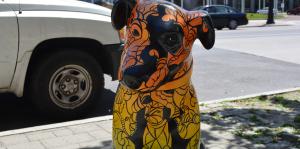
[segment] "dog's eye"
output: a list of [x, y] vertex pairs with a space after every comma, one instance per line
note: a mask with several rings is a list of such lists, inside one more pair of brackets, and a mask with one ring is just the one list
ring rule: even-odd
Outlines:
[[179, 42], [177, 41], [179, 40], [177, 35], [175, 34], [171, 34], [167, 36], [164, 42], [165, 42], [166, 45], [171, 46]]
[[137, 23], [133, 23], [130, 27], [130, 31], [132, 35], [132, 36], [137, 37], [137, 38], [141, 36], [141, 32], [142, 32], [140, 27]]
[[137, 29], [134, 29], [132, 33], [134, 37], [135, 35], [136, 37], [140, 35]]
[[170, 32], [162, 34], [160, 38], [159, 37], [159, 42], [163, 48], [172, 54], [177, 54], [177, 53], [181, 46], [182, 40], [182, 35], [179, 33], [173, 32]]

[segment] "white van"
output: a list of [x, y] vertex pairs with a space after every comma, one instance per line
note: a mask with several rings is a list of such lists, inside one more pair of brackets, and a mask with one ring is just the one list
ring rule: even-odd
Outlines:
[[25, 96], [33, 102], [39, 110], [51, 115], [58, 117], [68, 117], [77, 116], [83, 113], [93, 106], [93, 103], [100, 100], [104, 85], [103, 73], [108, 74], [115, 80], [118, 68], [121, 45], [120, 39], [118, 33], [112, 28], [110, 15], [111, 10], [100, 6], [84, 2], [73, 0], [0, 0], [0, 92], [10, 92], [15, 94], [19, 97]]

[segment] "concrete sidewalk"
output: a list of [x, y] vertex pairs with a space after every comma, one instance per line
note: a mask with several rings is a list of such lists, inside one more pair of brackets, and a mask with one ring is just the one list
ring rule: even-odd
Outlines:
[[[73, 123], [74, 125], [71, 124], [60, 127], [54, 128], [50, 128], [54, 125], [48, 125], [49, 129], [45, 128], [45, 130], [37, 130], [42, 128], [40, 127], [32, 128], [31, 132], [28, 128], [29, 132], [7, 135], [6, 136], [3, 132], [2, 135], [5, 135], [0, 137], [0, 149], [107, 149], [111, 148], [112, 144], [112, 121], [110, 117], [106, 120], [102, 120], [91, 122], [84, 123], [80, 124]], [[208, 149], [237, 148], [241, 149], [242, 148], [252, 144], [246, 140], [237, 137], [228, 132], [213, 127], [206, 124], [201, 124], [202, 129], [204, 141]]]
[[[108, 149], [112, 148], [112, 115], [87, 119], [54, 124], [47, 125], [15, 130], [0, 132], [0, 149]], [[264, 146], [259, 144], [254, 144], [247, 140], [234, 135], [222, 126], [212, 125], [206, 123], [201, 123], [201, 127], [202, 137], [207, 149], [253, 149], [264, 148]], [[292, 89], [279, 91], [267, 92], [260, 94], [231, 98], [216, 101], [206, 102], [199, 107], [205, 111], [205, 104], [216, 105], [221, 102], [250, 98], [264, 95], [265, 96], [300, 90], [300, 88], [296, 88]], [[202, 116], [204, 122], [206, 118]]]

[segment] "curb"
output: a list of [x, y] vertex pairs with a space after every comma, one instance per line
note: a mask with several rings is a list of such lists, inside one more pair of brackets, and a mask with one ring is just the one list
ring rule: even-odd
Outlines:
[[[112, 115], [107, 115], [109, 116], [104, 116], [86, 119], [81, 120], [77, 120], [66, 122], [59, 123], [32, 127], [6, 131], [0, 132], [0, 137], [12, 135], [28, 133], [28, 132], [32, 132], [46, 130], [64, 127], [70, 126], [83, 124], [97, 122], [102, 121], [106, 121], [114, 119]], [[252, 94], [244, 96], [233, 97], [229, 98], [218, 99], [210, 101], [199, 102], [199, 104], [207, 104], [218, 103], [222, 102], [239, 100], [256, 97], [261, 96], [268, 96], [276, 94], [280, 94], [300, 90], [300, 87], [295, 87], [297, 88], [292, 88], [280, 90], [265, 92], [256, 94]]]
[[260, 27], [273, 27], [288, 26], [292, 26], [295, 24], [261, 24], [257, 25], [250, 25], [238, 26], [241, 28], [245, 28]]
[[65, 122], [52, 124], [45, 125], [32, 127], [19, 129], [13, 130], [11, 130], [0, 132], [0, 137], [12, 135], [18, 134], [22, 134], [30, 132], [46, 130], [58, 128], [69, 126], [84, 124], [89, 123], [103, 121], [112, 120], [113, 116], [111, 115], [107, 115], [109, 116], [104, 116], [92, 118], [80, 120], [77, 120]]
[[[292, 21], [285, 21], [287, 22], [281, 21], [277, 21], [277, 24], [275, 20], [275, 24], [267, 24], [262, 22], [264, 21], [259, 21], [259, 22], [251, 24], [252, 25], [247, 24], [249, 25], [243, 25], [238, 27], [244, 28], [255, 27], [269, 27], [284, 26], [292, 26], [296, 24], [296, 22]], [[266, 23], [266, 20], [265, 21]]]
[[268, 96], [278, 94], [286, 93], [295, 91], [300, 90], [300, 87], [297, 87], [293, 88], [285, 89], [281, 90], [271, 91], [261, 93], [253, 94], [242, 96], [226, 98], [218, 99], [209, 101], [199, 102], [199, 104], [208, 104], [224, 102], [240, 100], [245, 99], [257, 97], [262, 96]]

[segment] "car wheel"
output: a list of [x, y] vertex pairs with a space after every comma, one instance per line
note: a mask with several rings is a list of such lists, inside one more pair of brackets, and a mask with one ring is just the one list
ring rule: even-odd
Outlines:
[[224, 28], [222, 27], [216, 27], [217, 30], [222, 30]]
[[228, 25], [228, 28], [231, 30], [235, 30], [237, 28], [238, 24], [236, 20], [231, 20]]
[[28, 83], [29, 87], [29, 98], [40, 111], [54, 118], [61, 118], [65, 119], [78, 117], [88, 112], [102, 96], [104, 85], [103, 71], [94, 57], [84, 52], [77, 50], [60, 50], [62, 51], [45, 56], [39, 60], [33, 71]]

